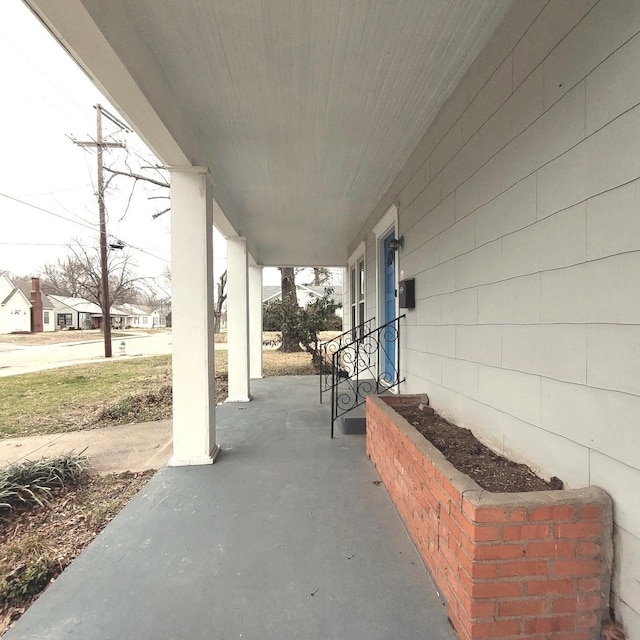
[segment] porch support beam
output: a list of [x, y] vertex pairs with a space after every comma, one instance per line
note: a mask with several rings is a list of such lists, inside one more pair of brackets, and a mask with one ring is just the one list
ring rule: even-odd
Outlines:
[[262, 378], [262, 331], [263, 327], [262, 302], [262, 266], [251, 266], [249, 269], [249, 310], [250, 332], [250, 378]]
[[227, 238], [227, 263], [228, 285], [227, 310], [228, 379], [228, 395], [227, 402], [250, 402], [249, 365], [249, 297], [248, 252], [246, 238]]
[[177, 168], [171, 169], [172, 312], [172, 331], [173, 353], [172, 371], [173, 387], [173, 455], [169, 462], [170, 466], [213, 464], [219, 450], [215, 437], [215, 396], [213, 292], [214, 288], [213, 261], [213, 198], [205, 167]]

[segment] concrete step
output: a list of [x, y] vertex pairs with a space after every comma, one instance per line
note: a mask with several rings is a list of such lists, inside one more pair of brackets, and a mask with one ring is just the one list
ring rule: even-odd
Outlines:
[[357, 434], [366, 434], [366, 428], [365, 405], [360, 405], [339, 418], [338, 421], [339, 428], [342, 434], [348, 435]]

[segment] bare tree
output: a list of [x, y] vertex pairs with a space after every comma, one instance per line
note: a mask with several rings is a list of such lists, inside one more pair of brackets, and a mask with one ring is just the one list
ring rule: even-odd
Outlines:
[[[122, 217], [126, 215], [129, 209], [136, 187], [142, 183], [156, 188], [152, 195], [148, 196], [150, 200], [164, 201], [152, 215], [153, 220], [171, 211], [169, 206], [164, 206], [170, 199], [169, 191], [170, 183], [167, 171], [154, 160], [152, 160], [128, 149], [124, 156], [120, 154], [109, 167], [105, 165], [104, 170], [110, 175], [106, 182], [106, 188], [114, 187], [118, 178], [127, 178], [132, 182], [126, 207]], [[225, 269], [216, 286], [216, 292], [214, 314], [214, 332], [219, 333], [221, 324], [222, 311], [227, 298], [227, 273]], [[163, 276], [170, 284], [171, 278], [170, 269], [167, 267]]]
[[170, 207], [166, 205], [170, 199], [169, 191], [170, 183], [166, 169], [159, 165], [155, 159], [147, 158], [140, 154], [127, 149], [127, 154], [120, 154], [114, 159], [113, 164], [104, 166], [104, 171], [110, 175], [105, 183], [105, 189], [115, 188], [117, 178], [127, 178], [130, 183], [130, 189], [128, 199], [121, 219], [127, 215], [136, 189], [141, 183], [156, 188], [147, 199], [162, 201], [151, 217], [155, 219], [170, 211]]
[[149, 286], [147, 282], [145, 282], [143, 287], [139, 289], [138, 295], [135, 303], [141, 305], [155, 309], [159, 307], [162, 299], [158, 296], [158, 292]]
[[304, 279], [302, 285], [319, 287], [325, 285], [327, 286], [331, 284], [334, 275], [330, 269], [325, 267], [301, 267], [299, 268], [295, 268], [295, 273], [296, 277], [299, 282]]
[[331, 281], [331, 272], [325, 267], [313, 267], [313, 279], [311, 284], [316, 287], [321, 286], [327, 284]]
[[227, 298], [227, 292], [226, 288], [227, 284], [227, 270], [225, 270], [220, 277], [216, 287], [216, 295], [214, 313], [214, 333], [219, 333], [220, 329], [223, 306]]
[[282, 342], [280, 350], [284, 352], [296, 352], [301, 350], [300, 345], [298, 329], [300, 309], [298, 305], [295, 278], [295, 269], [292, 267], [279, 267], [281, 274], [281, 288], [282, 310], [283, 315], [281, 332], [282, 336]]
[[[73, 297], [82, 297], [101, 306], [102, 296], [102, 285], [99, 247], [86, 248], [77, 241], [69, 247], [69, 255], [55, 263], [45, 264], [42, 288], [45, 293]], [[134, 265], [128, 252], [119, 250], [110, 252], [108, 258], [109, 297], [112, 305], [138, 302], [140, 297], [139, 285], [143, 280], [134, 274]]]
[[85, 280], [84, 273], [84, 269], [81, 263], [76, 260], [74, 256], [66, 256], [65, 258], [59, 259], [54, 263], [48, 263], [43, 267], [44, 277], [42, 283], [42, 290], [47, 294], [59, 295], [69, 297], [83, 297], [86, 290], [84, 284]]

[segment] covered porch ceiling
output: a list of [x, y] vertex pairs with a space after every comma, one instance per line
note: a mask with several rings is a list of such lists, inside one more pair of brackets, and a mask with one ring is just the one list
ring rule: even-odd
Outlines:
[[25, 0], [167, 165], [196, 165], [209, 167], [216, 201], [215, 222], [224, 234], [248, 237], [250, 255], [261, 265], [337, 265], [346, 263], [348, 246], [408, 158], [439, 109], [503, 17], [511, 0], [182, 0], [178, 3], [144, 0]]

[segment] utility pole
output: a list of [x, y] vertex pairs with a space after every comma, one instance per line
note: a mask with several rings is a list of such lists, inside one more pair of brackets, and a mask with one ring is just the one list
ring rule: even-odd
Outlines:
[[101, 298], [102, 316], [103, 320], [102, 324], [104, 340], [105, 358], [112, 358], [111, 325], [108, 272], [107, 237], [105, 207], [105, 194], [103, 168], [103, 148], [125, 148], [124, 143], [112, 142], [104, 142], [102, 132], [102, 113], [110, 120], [122, 128], [128, 130], [130, 129], [117, 118], [105, 110], [99, 103], [95, 106], [97, 125], [96, 141], [73, 141], [80, 147], [96, 147], [97, 153], [98, 181], [97, 179], [99, 216], [101, 276], [101, 287], [102, 291]]

